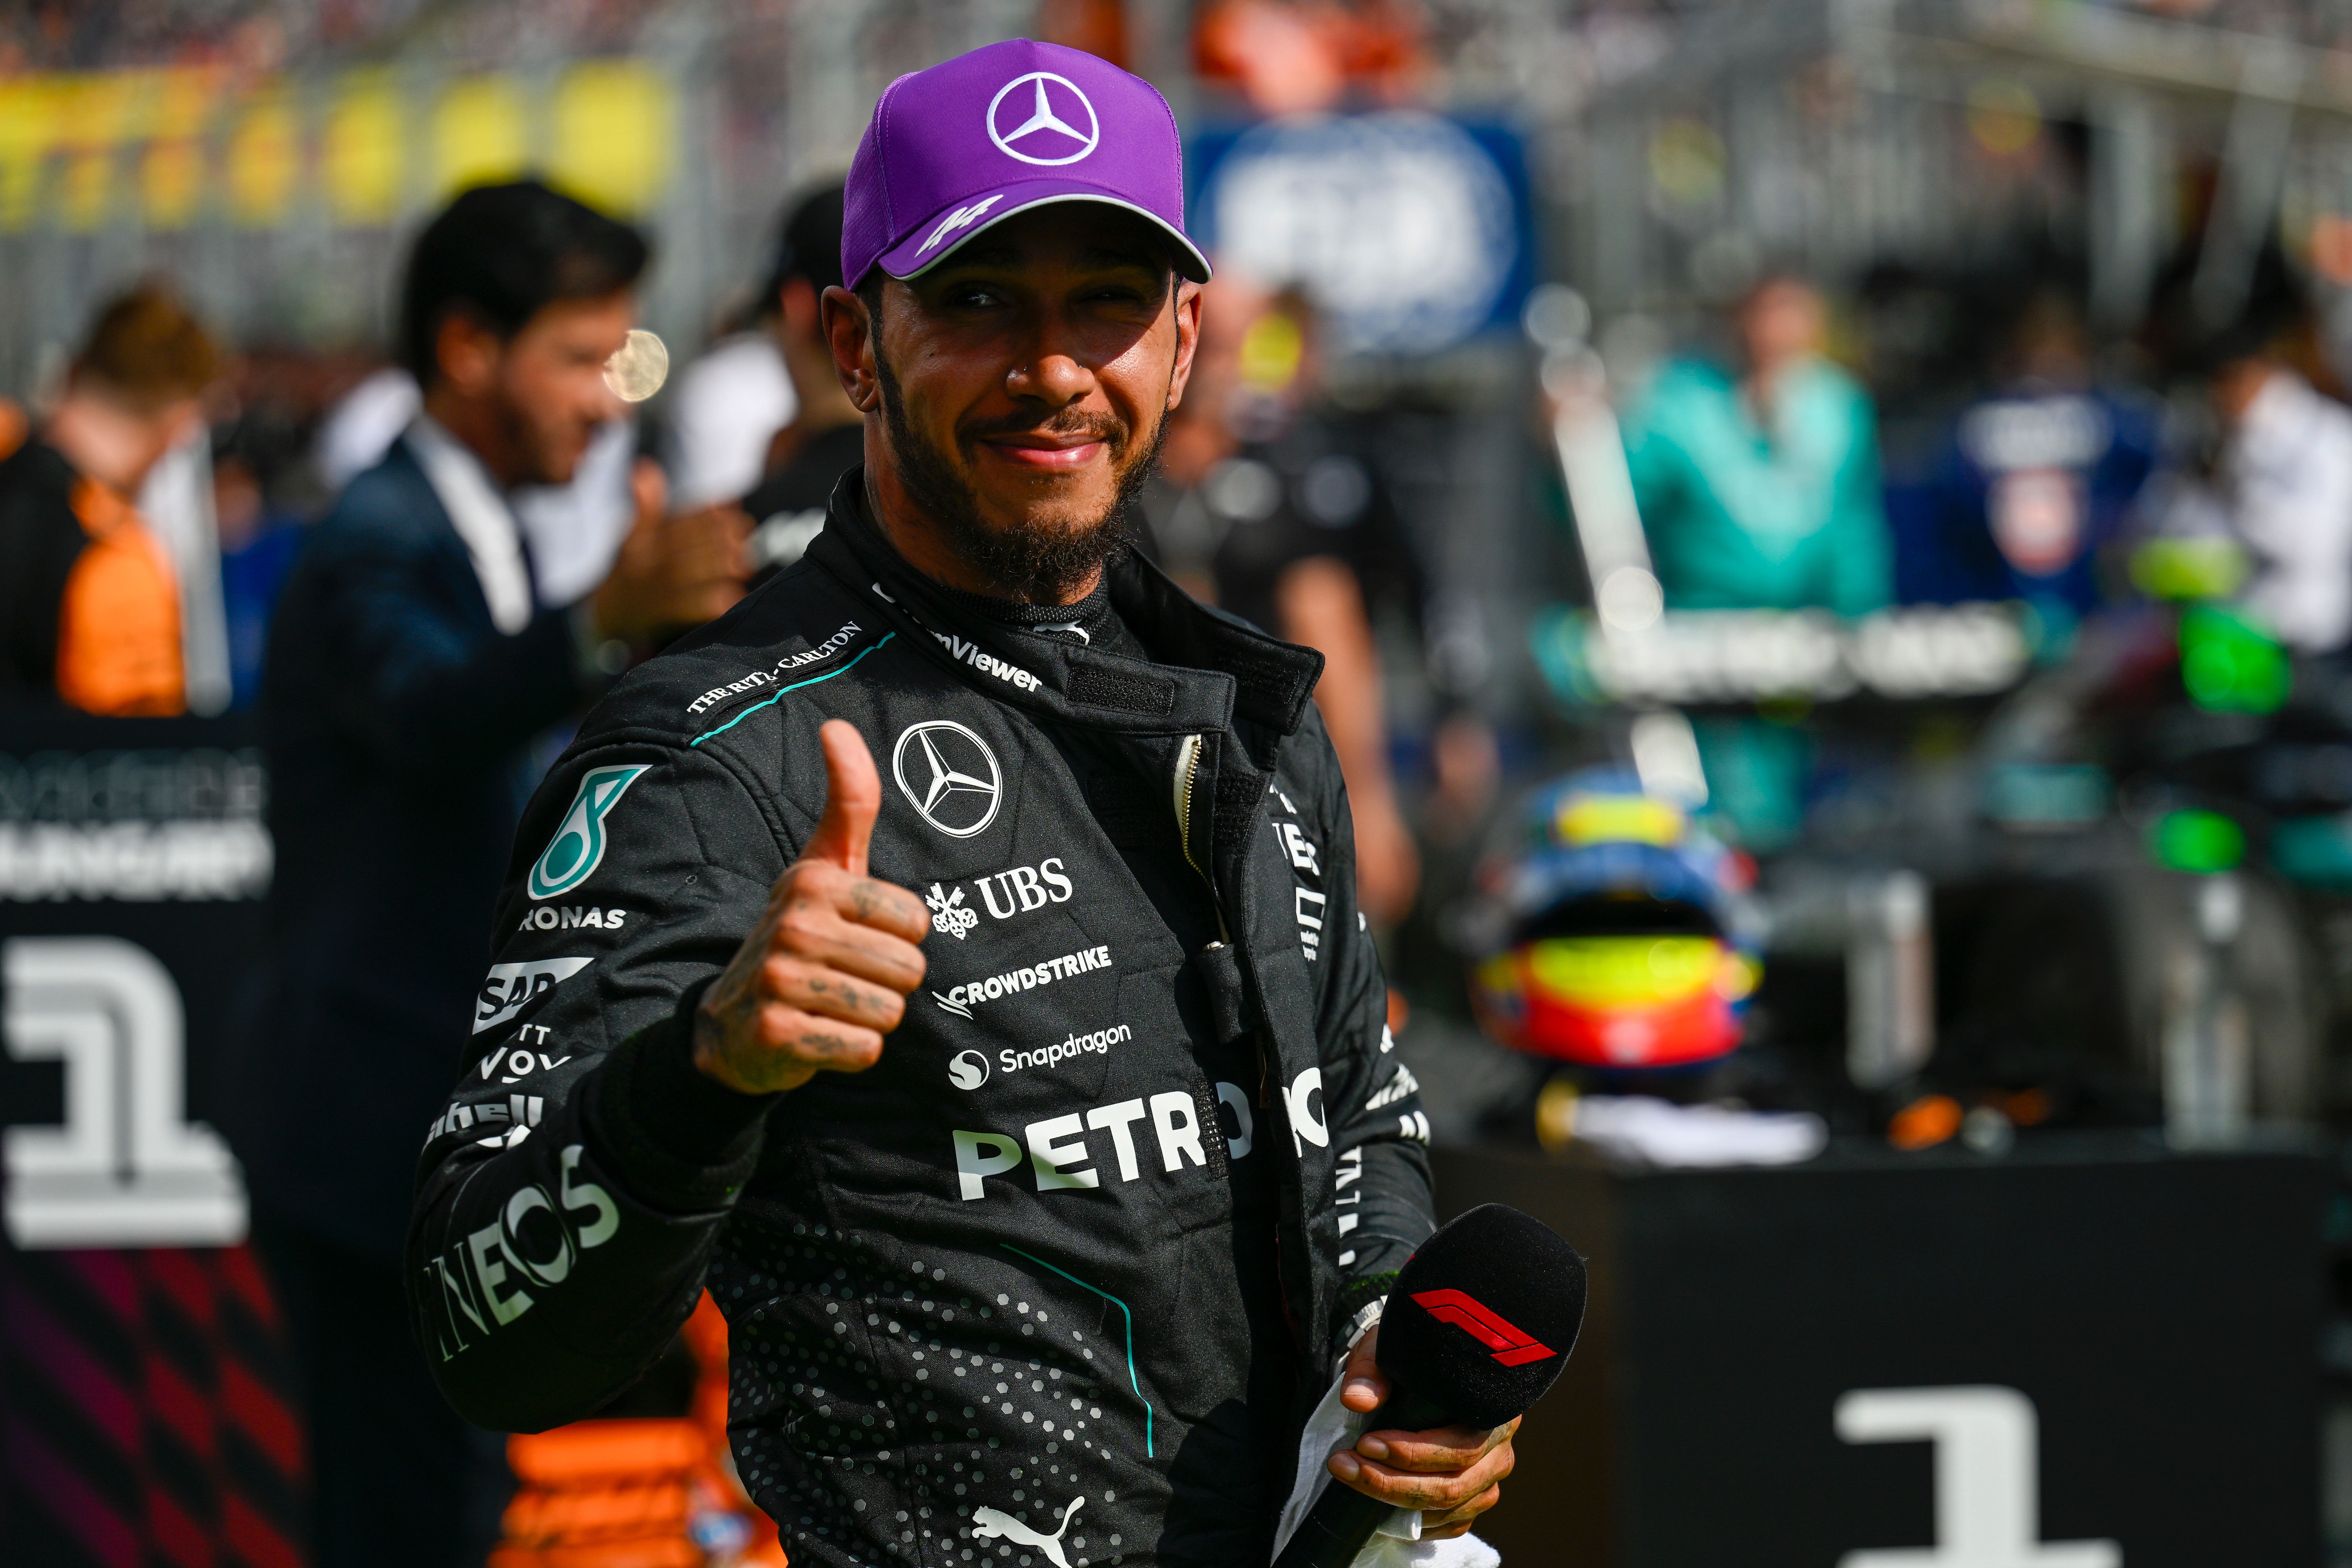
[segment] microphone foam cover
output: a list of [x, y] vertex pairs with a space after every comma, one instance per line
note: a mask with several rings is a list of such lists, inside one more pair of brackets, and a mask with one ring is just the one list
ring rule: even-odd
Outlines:
[[1583, 1258], [1547, 1225], [1507, 1205], [1491, 1203], [1465, 1212], [1437, 1231], [1407, 1260], [1388, 1297], [1380, 1328], [1377, 1359], [1383, 1373], [1418, 1402], [1444, 1409], [1458, 1422], [1491, 1428], [1522, 1414], [1548, 1391], [1565, 1364], [1580, 1328], [1588, 1289]]

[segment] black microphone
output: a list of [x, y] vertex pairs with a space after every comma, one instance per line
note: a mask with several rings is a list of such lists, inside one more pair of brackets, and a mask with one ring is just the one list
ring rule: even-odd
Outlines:
[[[1581, 1325], [1587, 1289], [1584, 1262], [1573, 1247], [1543, 1223], [1506, 1205], [1491, 1203], [1466, 1212], [1434, 1233], [1406, 1262], [1388, 1296], [1379, 1331], [1376, 1363], [1391, 1386], [1389, 1399], [1368, 1416], [1364, 1429], [1420, 1431], [1457, 1425], [1487, 1430], [1519, 1416], [1549, 1390], [1567, 1361]], [[1392, 1509], [1333, 1479], [1328, 1483], [1275, 1563], [1274, 1568], [1348, 1568]]]

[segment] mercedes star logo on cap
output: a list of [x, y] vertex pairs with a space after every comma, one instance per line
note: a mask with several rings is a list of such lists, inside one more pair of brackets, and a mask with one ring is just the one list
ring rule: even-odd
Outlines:
[[988, 826], [996, 814], [1002, 795], [1002, 774], [992, 752], [975, 732], [956, 721], [941, 720], [916, 723], [901, 733], [893, 750], [893, 773], [903, 795], [928, 824], [951, 837], [970, 837]]
[[[1082, 90], [1064, 76], [1046, 71], [1032, 71], [1007, 83], [991, 101], [988, 116], [989, 135], [998, 149], [1018, 161], [1039, 166], [1060, 166], [1081, 161], [1095, 150], [1100, 139], [1100, 125], [1092, 104]], [[1072, 119], [1082, 111], [1087, 129], [1077, 131]], [[1018, 90], [1034, 84], [1034, 94]]]

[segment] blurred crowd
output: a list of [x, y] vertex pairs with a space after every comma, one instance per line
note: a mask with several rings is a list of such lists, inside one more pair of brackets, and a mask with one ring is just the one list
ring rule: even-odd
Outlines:
[[[2200, 293], [2194, 256], [2162, 279], [2137, 331], [2094, 336], [2078, 279], [2057, 263], [1997, 279], [1872, 275], [1834, 294], [1795, 270], [1763, 268], [1677, 342], [1639, 317], [1592, 331], [1662, 609], [1818, 610], [1850, 618], [1897, 605], [2000, 602], [2023, 605], [2039, 662], [2063, 661], [2085, 624], [2143, 602], [2164, 573], [2199, 572], [2295, 656], [2330, 656], [2352, 639], [2352, 426], [2345, 337], [2275, 251], [2218, 314]], [[401, 448], [433, 450], [435, 343], [404, 340], [393, 358], [221, 344], [161, 278], [113, 297], [52, 384], [0, 411], [0, 553], [8, 564], [0, 683], [13, 697], [127, 716], [211, 711], [334, 700], [303, 686], [270, 628], [313, 616], [304, 545], [355, 480]], [[1412, 515], [1380, 412], [1331, 395], [1315, 300], [1231, 271], [1210, 287], [1199, 368], [1132, 522], [1132, 542], [1192, 593], [1326, 654], [1320, 701], [1350, 782], [1369, 910], [1393, 931], [1420, 899], [1422, 860], [1491, 809], [1503, 738], [1527, 721], [1424, 681], [1409, 713], [1389, 685], [1432, 658], [1432, 521]], [[817, 303], [837, 277], [838, 186], [790, 202], [739, 306], [653, 404], [626, 404], [593, 375], [502, 388], [516, 410], [488, 420], [517, 450], [484, 463], [510, 540], [488, 546], [461, 526], [501, 636], [562, 610], [599, 679], [647, 655], [799, 557], [837, 479], [861, 458], [861, 423], [834, 377]], [[1782, 847], [1801, 827], [1805, 749], [1784, 724], [1703, 720], [1696, 738], [1729, 835], [1755, 851]], [[1543, 431], [1556, 404], [1530, 374], [1526, 468], [1574, 536]], [[1531, 561], [1530, 599], [1594, 600], [1570, 552]], [[551, 696], [528, 730], [558, 723], [587, 687]], [[1532, 311], [1572, 310], [1582, 303], [1556, 285]], [[1942, 324], [1927, 347], [1906, 325], [1925, 316]]]

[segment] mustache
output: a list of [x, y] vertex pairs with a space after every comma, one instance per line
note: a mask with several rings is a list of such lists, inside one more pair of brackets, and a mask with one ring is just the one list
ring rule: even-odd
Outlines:
[[1000, 436], [1041, 435], [1105, 441], [1116, 452], [1125, 449], [1129, 437], [1128, 425], [1112, 414], [1066, 408], [1045, 417], [1019, 414], [991, 419], [978, 420], [959, 428], [957, 440], [964, 446]]

